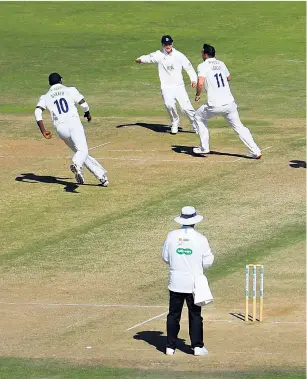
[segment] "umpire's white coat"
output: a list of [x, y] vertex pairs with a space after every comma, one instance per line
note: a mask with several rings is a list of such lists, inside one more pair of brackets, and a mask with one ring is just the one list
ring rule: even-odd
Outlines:
[[[181, 293], [192, 293], [193, 289], [193, 275], [199, 275], [203, 274], [203, 270], [211, 266], [214, 260], [214, 256], [211, 251], [207, 238], [196, 231], [193, 227], [187, 226], [182, 226], [181, 228], [170, 232], [167, 237], [163, 247], [162, 258], [166, 263], [170, 265], [169, 290]], [[190, 267], [190, 269], [185, 261], [187, 260]]]

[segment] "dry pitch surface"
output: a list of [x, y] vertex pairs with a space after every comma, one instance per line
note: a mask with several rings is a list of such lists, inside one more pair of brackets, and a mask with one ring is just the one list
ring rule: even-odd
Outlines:
[[[247, 370], [282, 367], [288, 370], [305, 367], [305, 243], [296, 241], [271, 250], [259, 259], [265, 266], [265, 319], [263, 323], [246, 324], [236, 316], [244, 312], [244, 269], [245, 261], [233, 272], [214, 281], [212, 287], [216, 301], [203, 310], [205, 341], [210, 354], [199, 359], [185, 353], [190, 351], [183, 341], [174, 357], [166, 357], [162, 352], [165, 342], [165, 321], [167, 309], [167, 268], [160, 262], [160, 250], [166, 231], [175, 227], [167, 208], [158, 210], [158, 220], [150, 212], [147, 218], [130, 226], [129, 212], [138, 211], [150, 198], [154, 203], [172, 196], [201, 203], [200, 213], [206, 213], [207, 223], [198, 230], [208, 233], [216, 255], [216, 265], [228, 254], [235, 254], [236, 247], [248, 246], [247, 240], [256, 241], [265, 238], [302, 218], [305, 198], [305, 169], [291, 167], [291, 161], [304, 161], [303, 147], [289, 153], [291, 140], [304, 135], [304, 120], [271, 120], [270, 133], [260, 126], [257, 140], [265, 152], [261, 162], [244, 158], [245, 149], [233, 131], [225, 128], [212, 130], [212, 150], [221, 153], [202, 158], [190, 156], [189, 147], [198, 145], [198, 138], [192, 133], [180, 133], [176, 136], [154, 131], [162, 120], [158, 119], [150, 126], [126, 125], [138, 122], [134, 119], [109, 118], [97, 120], [86, 132], [92, 152], [108, 169], [111, 186], [107, 189], [96, 187], [96, 180], [86, 173], [87, 186], [75, 187], [73, 175], [68, 171], [70, 153], [58, 136], [49, 141], [37, 138], [39, 134], [17, 140], [5, 139], [1, 141], [1, 169], [2, 217], [8, 221], [4, 229], [0, 283], [1, 293], [0, 355], [20, 357], [51, 357], [110, 366], [188, 370]], [[108, 230], [108, 214], [111, 224], [122, 211], [124, 213], [121, 231]], [[30, 124], [32, 120], [18, 117], [0, 121], [10, 123], [12, 128]], [[183, 315], [180, 337], [189, 344], [187, 315]], [[94, 221], [100, 217], [104, 226], [98, 228]], [[208, 182], [212, 183], [211, 193], [208, 189]], [[184, 132], [190, 129], [184, 123]], [[82, 233], [79, 241], [75, 234]], [[105, 250], [116, 252], [108, 255]], [[88, 229], [82, 235], [83, 226]], [[28, 206], [28, 217], [24, 216]], [[83, 196], [84, 208], [80, 203]]]

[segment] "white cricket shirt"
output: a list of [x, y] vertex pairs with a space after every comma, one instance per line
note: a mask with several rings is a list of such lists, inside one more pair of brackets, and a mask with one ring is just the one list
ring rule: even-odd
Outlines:
[[198, 77], [205, 77], [204, 86], [207, 93], [207, 104], [210, 106], [216, 107], [229, 104], [234, 102], [234, 98], [232, 94], [228, 83], [227, 78], [230, 74], [225, 64], [221, 61], [214, 58], [207, 58], [203, 63], [199, 64], [197, 69]]
[[46, 94], [41, 96], [37, 104], [37, 107], [41, 107], [49, 110], [55, 129], [61, 124], [67, 122], [74, 117], [79, 117], [77, 107], [74, 105], [78, 103], [85, 97], [74, 87], [67, 87], [61, 84], [56, 84], [51, 86], [49, 90]]
[[161, 88], [177, 86], [184, 85], [184, 82], [182, 73], [182, 69], [185, 69], [189, 77], [191, 82], [197, 81], [197, 76], [195, 71], [191, 63], [185, 55], [173, 48], [171, 53], [167, 54], [163, 49], [159, 50], [148, 55], [143, 55], [138, 58], [143, 63], [154, 63], [158, 65], [159, 76], [161, 84]]
[[[169, 285], [168, 286], [169, 290], [181, 293], [192, 293], [193, 289], [193, 275], [199, 275], [203, 274], [203, 269], [210, 267], [214, 260], [214, 256], [211, 251], [207, 238], [196, 231], [193, 227], [184, 226], [181, 228], [170, 232], [167, 237], [163, 247], [162, 258], [170, 267]], [[190, 268], [188, 266], [185, 259], [188, 261]]]

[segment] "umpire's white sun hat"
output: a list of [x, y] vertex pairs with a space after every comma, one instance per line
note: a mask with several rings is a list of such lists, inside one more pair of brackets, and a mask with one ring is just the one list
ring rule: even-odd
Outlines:
[[203, 216], [197, 214], [197, 212], [195, 208], [191, 206], [186, 206], [182, 208], [181, 215], [174, 218], [174, 221], [182, 225], [193, 225], [198, 223], [203, 220]]

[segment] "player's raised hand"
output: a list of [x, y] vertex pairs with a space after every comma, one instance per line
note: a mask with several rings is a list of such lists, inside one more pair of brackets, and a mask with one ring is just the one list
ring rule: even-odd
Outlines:
[[43, 132], [43, 134], [44, 138], [49, 139], [53, 138], [52, 137], [52, 133], [51, 132], [46, 130], [46, 131]]
[[192, 83], [191, 81], [191, 84], [192, 88], [196, 88], [197, 84], [194, 80]]

